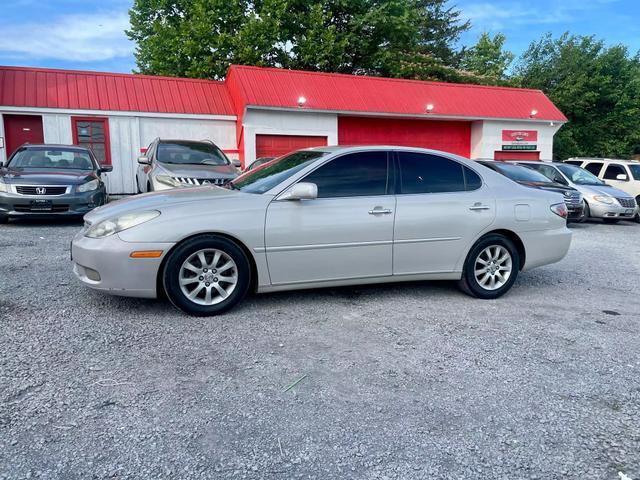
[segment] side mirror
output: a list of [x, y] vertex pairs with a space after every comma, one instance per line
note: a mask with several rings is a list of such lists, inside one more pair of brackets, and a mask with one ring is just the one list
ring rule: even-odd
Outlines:
[[628, 180], [628, 176], [625, 174], [620, 174], [616, 175], [616, 180], [621, 181], [626, 181]]
[[142, 156], [138, 157], [138, 163], [144, 165], [149, 165], [151, 162], [149, 158], [145, 156]]
[[104, 165], [99, 168], [99, 172], [101, 173], [105, 173], [112, 172], [113, 170], [113, 166], [111, 165]]
[[307, 182], [301, 182], [296, 184], [287, 191], [280, 199], [283, 200], [309, 200], [316, 199], [318, 195], [317, 185], [313, 183]]
[[238, 159], [232, 159], [231, 161], [233, 165], [237, 168], [241, 168], [242, 164], [240, 160]]

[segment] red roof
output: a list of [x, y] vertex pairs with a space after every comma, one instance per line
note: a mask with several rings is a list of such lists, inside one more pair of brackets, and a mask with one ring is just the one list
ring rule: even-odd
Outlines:
[[324, 110], [340, 112], [359, 112], [421, 116], [426, 115], [426, 105], [433, 105], [432, 116], [484, 118], [530, 119], [532, 110], [537, 110], [536, 120], [563, 121], [567, 120], [560, 110], [539, 90], [409, 80], [301, 71], [234, 65], [230, 67], [227, 83], [238, 109], [247, 106], [286, 108], [297, 108], [298, 97], [303, 96], [307, 99], [304, 108], [314, 110]]
[[94, 110], [223, 115], [235, 115], [232, 101], [223, 82], [130, 74], [121, 74], [19, 67], [0, 67], [0, 105], [4, 106]]

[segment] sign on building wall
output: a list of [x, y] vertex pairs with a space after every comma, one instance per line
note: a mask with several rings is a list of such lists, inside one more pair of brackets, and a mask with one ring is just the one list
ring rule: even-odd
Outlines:
[[537, 150], [538, 131], [534, 130], [502, 130], [502, 151], [533, 151]]

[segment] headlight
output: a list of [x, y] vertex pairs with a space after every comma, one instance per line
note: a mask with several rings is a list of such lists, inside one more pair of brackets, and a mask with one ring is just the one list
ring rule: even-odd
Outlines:
[[160, 211], [152, 210], [150, 211], [138, 212], [126, 214], [115, 218], [105, 220], [94, 225], [85, 233], [85, 236], [92, 238], [103, 238], [136, 226], [151, 220], [160, 215]]
[[3, 192], [8, 193], [8, 188], [7, 184], [5, 184], [0, 178], [0, 192]]
[[173, 187], [177, 187], [181, 186], [181, 183], [173, 177], [165, 175], [157, 175], [154, 179], [160, 183]]
[[80, 192], [86, 192], [96, 190], [99, 186], [99, 179], [95, 179], [83, 184], [82, 184], [77, 187], [77, 191]]
[[608, 196], [596, 195], [592, 198], [595, 200], [601, 203], [607, 204], [609, 205], [614, 203], [613, 198]]

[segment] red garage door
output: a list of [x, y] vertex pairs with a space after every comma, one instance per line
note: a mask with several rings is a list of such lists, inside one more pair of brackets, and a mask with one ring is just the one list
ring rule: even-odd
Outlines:
[[494, 151], [494, 159], [497, 160], [508, 161], [512, 160], [513, 161], [536, 160], [540, 160], [540, 152], [536, 151]]
[[383, 118], [349, 117], [339, 117], [338, 126], [338, 139], [340, 145], [361, 145], [366, 144], [412, 146], [440, 150], [468, 157], [470, 157], [471, 123], [459, 121], [412, 120]]
[[258, 134], [256, 137], [256, 158], [265, 157], [277, 157], [298, 149], [319, 146], [327, 146], [327, 136], [307, 136], [285, 135], [266, 135]]

